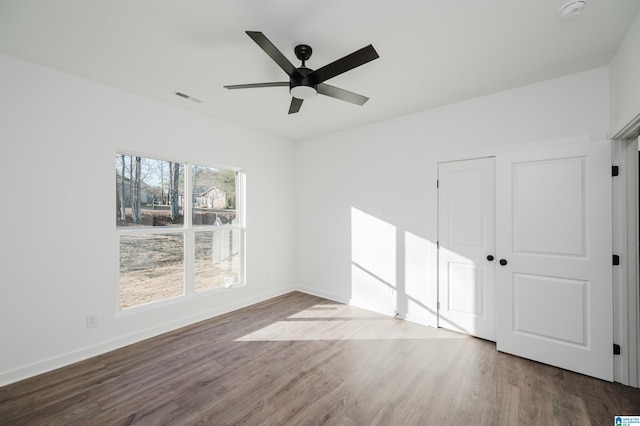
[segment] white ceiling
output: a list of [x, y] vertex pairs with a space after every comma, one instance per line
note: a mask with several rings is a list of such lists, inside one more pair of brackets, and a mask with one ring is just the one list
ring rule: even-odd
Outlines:
[[[581, 16], [565, 21], [557, 13], [566, 0], [175, 0], [0, 0], [0, 52], [12, 55], [296, 142], [330, 133], [540, 81], [607, 65], [640, 9], [639, 0], [589, 0]], [[307, 43], [315, 50], [307, 65], [313, 70], [372, 43], [380, 58], [326, 82], [372, 98], [362, 107], [323, 96], [305, 101], [299, 114], [287, 115], [290, 98], [286, 87], [226, 91], [222, 85], [289, 80], [282, 70], [245, 34], [245, 30], [262, 31], [296, 66], [300, 65], [292, 50], [296, 44]], [[175, 96], [177, 90], [204, 101], [198, 103]]]

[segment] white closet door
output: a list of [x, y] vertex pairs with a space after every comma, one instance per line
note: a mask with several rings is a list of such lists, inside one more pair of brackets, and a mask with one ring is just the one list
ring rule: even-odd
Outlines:
[[612, 285], [611, 150], [609, 141], [509, 153], [497, 157], [497, 253], [500, 263], [497, 267], [497, 346], [498, 350], [607, 380], [613, 379]]
[[439, 272], [438, 282], [439, 290], [439, 326], [495, 341], [495, 262], [490, 259], [495, 255], [495, 158], [490, 158], [444, 163], [440, 163], [438, 171], [439, 189], [439, 227], [438, 234], [439, 248], [438, 252]]

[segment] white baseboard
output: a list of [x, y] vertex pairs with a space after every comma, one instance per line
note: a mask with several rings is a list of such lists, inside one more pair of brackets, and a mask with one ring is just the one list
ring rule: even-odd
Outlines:
[[329, 293], [306, 287], [301, 286], [297, 286], [295, 290], [308, 294], [341, 303], [346, 304], [350, 304], [350, 300], [347, 298], [341, 297], [334, 294]]
[[394, 309], [383, 306], [372, 304], [363, 303], [357, 300], [351, 299], [349, 303], [350, 305], [364, 309], [384, 315], [391, 317], [396, 317], [396, 316], [400, 317], [400, 314], [395, 311]]
[[281, 289], [245, 299], [186, 317], [114, 339], [48, 359], [0, 374], [0, 386], [3, 386], [82, 361], [147, 339], [205, 320], [249, 306], [296, 290], [295, 286]]
[[295, 290], [308, 294], [320, 297], [337, 302], [355, 306], [361, 308], [392, 317], [396, 317], [405, 320], [421, 325], [433, 327], [437, 327], [437, 323], [434, 322], [432, 317], [427, 315], [420, 315], [409, 313], [396, 313], [393, 309], [369, 304], [364, 304], [349, 298], [342, 297], [332, 294], [301, 286], [298, 286]]
[[388, 308], [372, 304], [363, 303], [357, 300], [340, 296], [322, 291], [301, 286], [297, 286], [296, 290], [305, 293], [320, 297], [337, 302], [372, 311], [381, 314], [393, 317], [396, 316], [396, 311]]
[[400, 317], [406, 320], [417, 324], [432, 327], [437, 328], [437, 323], [434, 322], [430, 316], [423, 315], [419, 315], [408, 313], [405, 314]]

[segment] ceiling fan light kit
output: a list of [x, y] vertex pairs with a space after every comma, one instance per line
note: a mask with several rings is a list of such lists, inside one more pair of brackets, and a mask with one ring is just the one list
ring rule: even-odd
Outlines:
[[297, 69], [267, 38], [263, 33], [254, 31], [245, 32], [272, 58], [289, 77], [289, 82], [276, 82], [230, 85], [224, 87], [228, 89], [260, 88], [267, 87], [288, 86], [292, 98], [288, 114], [298, 113], [303, 101], [315, 97], [317, 93], [362, 106], [370, 98], [324, 83], [324, 82], [338, 75], [367, 63], [379, 57], [372, 45], [367, 46], [316, 70], [305, 67], [306, 61], [311, 57], [312, 48], [306, 44], [297, 45], [294, 49], [295, 55], [303, 63]]
[[290, 88], [290, 93], [292, 97], [303, 100], [309, 99], [315, 97], [317, 94], [317, 90], [314, 86], [300, 85], [295, 86], [291, 85]]

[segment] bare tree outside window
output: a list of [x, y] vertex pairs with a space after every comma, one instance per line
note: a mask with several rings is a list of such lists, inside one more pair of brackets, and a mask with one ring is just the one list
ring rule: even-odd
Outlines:
[[[184, 184], [184, 166], [176, 162], [169, 162], [170, 175], [165, 175], [166, 161], [159, 160], [123, 154], [117, 154], [116, 159], [116, 187], [119, 212], [116, 222], [116, 226], [183, 226], [184, 221], [182, 200], [184, 196], [182, 188]], [[169, 188], [169, 196], [165, 197], [164, 187]]]
[[172, 165], [171, 169], [172, 171], [171, 174], [171, 220], [175, 222], [180, 215], [181, 215], [180, 210], [179, 200], [180, 196], [179, 185], [181, 176], [180, 171], [180, 164], [175, 162], [170, 164]]

